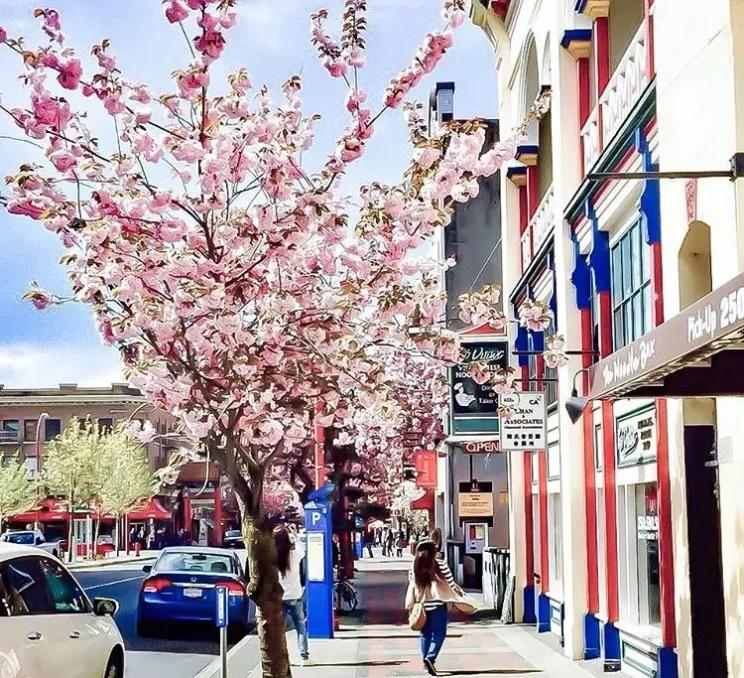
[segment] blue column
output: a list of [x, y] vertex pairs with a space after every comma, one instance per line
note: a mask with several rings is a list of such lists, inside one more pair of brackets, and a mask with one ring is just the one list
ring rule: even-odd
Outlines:
[[608, 622], [603, 626], [604, 646], [604, 671], [620, 671], [620, 640], [619, 631], [614, 623]]
[[547, 595], [541, 593], [538, 597], [538, 609], [537, 628], [538, 632], [549, 632], [551, 627], [550, 624], [551, 619], [550, 600]]
[[535, 605], [535, 590], [533, 585], [527, 585], [523, 591], [523, 616], [522, 623], [527, 624], [536, 624]]
[[664, 647], [666, 648], [659, 648], [657, 653], [658, 671], [658, 678], [678, 678], [678, 660], [675, 648]]
[[601, 654], [600, 641], [600, 624], [595, 614], [587, 612], [584, 617], [584, 659], [587, 660], [599, 658]]
[[307, 579], [306, 586], [308, 634], [310, 638], [323, 639], [333, 638], [333, 588], [331, 504], [327, 497], [319, 497], [305, 505], [305, 521], [307, 544], [307, 558], [306, 567]]

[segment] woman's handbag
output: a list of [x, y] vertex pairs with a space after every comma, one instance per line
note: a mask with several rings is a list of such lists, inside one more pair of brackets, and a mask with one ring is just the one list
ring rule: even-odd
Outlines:
[[425, 626], [427, 617], [425, 608], [422, 602], [415, 602], [409, 613], [409, 627], [414, 631], [421, 631]]

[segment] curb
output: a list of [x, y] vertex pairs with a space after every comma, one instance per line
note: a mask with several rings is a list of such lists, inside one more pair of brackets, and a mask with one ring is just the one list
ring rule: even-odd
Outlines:
[[103, 559], [91, 561], [87, 561], [76, 563], [66, 564], [67, 569], [73, 571], [104, 567], [108, 567], [116, 565], [128, 564], [140, 562], [147, 562], [155, 560], [157, 556], [142, 556], [138, 557], [134, 557], [121, 559]]
[[[256, 668], [260, 668], [260, 655], [257, 635], [249, 634], [228, 650], [228, 673], [231, 678], [251, 678], [254, 674]], [[219, 656], [192, 678], [220, 678], [221, 664]], [[251, 660], [258, 661], [257, 665], [251, 663]]]

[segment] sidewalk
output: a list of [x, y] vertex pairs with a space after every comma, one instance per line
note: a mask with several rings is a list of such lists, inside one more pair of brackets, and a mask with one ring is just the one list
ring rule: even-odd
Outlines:
[[[305, 667], [300, 667], [294, 630], [288, 633], [293, 678], [355, 678], [420, 677], [428, 675], [423, 668], [419, 651], [419, 634], [409, 630], [403, 604], [411, 559], [374, 559], [357, 562], [358, 574], [355, 582], [361, 603], [356, 613], [341, 616], [341, 629], [332, 640], [310, 640], [310, 660]], [[536, 637], [531, 628], [514, 625], [506, 626], [489, 619], [457, 620], [450, 623], [446, 643], [437, 663], [439, 675], [485, 677], [497, 675], [521, 676], [525, 677], [539, 675], [543, 678], [592, 678], [592, 674], [562, 656]], [[260, 669], [230, 672], [231, 678], [260, 678]]]
[[160, 552], [153, 550], [143, 550], [138, 557], [131, 553], [127, 555], [123, 550], [118, 557], [112, 554], [104, 558], [89, 560], [77, 560], [71, 563], [66, 564], [68, 569], [73, 571], [77, 570], [101, 567], [132, 563], [142, 562], [146, 564], [155, 559]]

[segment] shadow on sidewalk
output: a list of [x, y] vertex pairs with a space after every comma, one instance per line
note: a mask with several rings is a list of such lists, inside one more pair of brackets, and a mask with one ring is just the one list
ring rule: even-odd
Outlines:
[[390, 660], [386, 661], [376, 660], [341, 662], [313, 662], [309, 665], [313, 668], [320, 667], [364, 667], [387, 666], [399, 666], [407, 663], [407, 660]]

